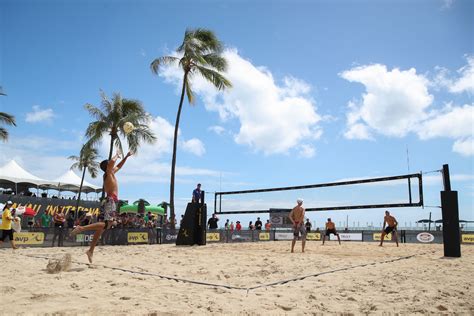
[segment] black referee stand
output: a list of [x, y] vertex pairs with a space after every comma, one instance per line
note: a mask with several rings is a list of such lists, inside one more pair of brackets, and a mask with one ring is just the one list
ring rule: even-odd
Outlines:
[[444, 257], [461, 257], [460, 235], [459, 222], [458, 195], [458, 191], [451, 191], [449, 168], [448, 164], [444, 164], [442, 170], [444, 191], [441, 191], [441, 203], [443, 226], [443, 235]]
[[176, 245], [206, 245], [207, 207], [205, 203], [205, 193], [203, 190], [201, 193], [201, 199], [200, 203], [188, 203], [183, 220], [181, 224], [176, 242]]

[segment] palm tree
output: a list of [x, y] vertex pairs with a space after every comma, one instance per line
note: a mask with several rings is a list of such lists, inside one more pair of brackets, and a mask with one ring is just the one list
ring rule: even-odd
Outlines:
[[[108, 159], [112, 158], [114, 144], [123, 154], [123, 149], [120, 136], [124, 137], [128, 144], [129, 150], [135, 153], [142, 141], [150, 144], [155, 142], [156, 138], [148, 126], [150, 119], [150, 115], [146, 113], [140, 101], [122, 98], [119, 93], [114, 93], [111, 101], [101, 90], [101, 109], [90, 104], [86, 104], [85, 107], [89, 114], [97, 120], [90, 123], [86, 131], [86, 136], [88, 139], [88, 146], [93, 147], [98, 144], [104, 135], [110, 135], [110, 146]], [[123, 129], [124, 122], [131, 122], [135, 127], [132, 133], [126, 134]]]
[[173, 56], [163, 56], [156, 59], [152, 62], [150, 66], [153, 73], [157, 75], [162, 66], [178, 63], [183, 71], [182, 89], [175, 124], [172, 161], [171, 166], [170, 195], [170, 214], [171, 228], [175, 227], [174, 190], [177, 141], [180, 117], [185, 93], [190, 104], [194, 104], [194, 95], [191, 86], [191, 80], [196, 75], [200, 75], [210, 82], [219, 90], [223, 90], [232, 86], [230, 82], [220, 73], [226, 71], [227, 67], [227, 61], [222, 55], [223, 46], [212, 31], [198, 28], [186, 30], [183, 42], [177, 49], [177, 53], [181, 58]]
[[[4, 112], [0, 112], [0, 123], [4, 123], [4, 124], [12, 126], [16, 126], [16, 124], [14, 116]], [[2, 127], [0, 127], [0, 140], [4, 141], [5, 143], [8, 139], [8, 132], [6, 128]], [[0, 95], [6, 96], [6, 95], [3, 91], [2, 87], [0, 85]]]
[[72, 163], [71, 169], [77, 169], [82, 171], [82, 176], [77, 199], [76, 204], [76, 215], [78, 210], [83, 184], [84, 178], [87, 170], [89, 174], [90, 174], [92, 178], [96, 178], [98, 174], [99, 167], [99, 163], [97, 162], [98, 154], [97, 149], [91, 147], [84, 144], [80, 152], [80, 156], [71, 156], [67, 158], [76, 162]]

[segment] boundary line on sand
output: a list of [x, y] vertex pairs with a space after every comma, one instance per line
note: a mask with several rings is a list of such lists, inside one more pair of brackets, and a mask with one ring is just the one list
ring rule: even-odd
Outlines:
[[[300, 281], [308, 278], [345, 271], [368, 266], [395, 262], [403, 260], [411, 259], [411, 258], [429, 253], [430, 252], [423, 252], [425, 253], [415, 254], [378, 262], [374, 262], [361, 264], [342, 268], [326, 271], [300, 276], [292, 278], [259, 285], [250, 287], [243, 287], [199, 281], [180, 278], [149, 272], [140, 271], [103, 265], [93, 264], [96, 266], [112, 270], [141, 275], [157, 277], [162, 279], [210, 287], [219, 288], [223, 288], [231, 290], [243, 290], [247, 292], [261, 288], [272, 287], [279, 285], [283, 285], [292, 282]], [[30, 254], [21, 254], [21, 255], [33, 258], [50, 260], [51, 258], [46, 256]], [[74, 261], [70, 261], [73, 263], [83, 265], [91, 266], [92, 264]]]

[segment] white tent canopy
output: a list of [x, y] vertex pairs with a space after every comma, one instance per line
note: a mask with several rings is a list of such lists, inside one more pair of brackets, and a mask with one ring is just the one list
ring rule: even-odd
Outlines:
[[[62, 191], [67, 191], [78, 192], [81, 182], [81, 178], [75, 174], [71, 169], [59, 177], [54, 180], [58, 189]], [[86, 193], [93, 192], [100, 192], [101, 188], [92, 184], [91, 184], [84, 180], [83, 182], [82, 191]]]
[[[31, 174], [20, 166], [13, 160], [0, 167], [0, 186], [3, 184], [13, 184], [17, 185], [22, 184], [26, 184], [26, 186], [44, 189], [51, 189], [61, 191], [67, 191], [78, 192], [81, 182], [81, 178], [72, 171], [70, 170], [63, 174], [63, 175], [52, 181], [42, 179]], [[102, 188], [84, 181], [83, 184], [82, 192], [88, 193], [93, 192], [101, 192]]]
[[3, 183], [8, 182], [16, 184], [23, 183], [30, 184], [41, 187], [43, 185], [53, 185], [52, 181], [45, 180], [35, 176], [30, 173], [17, 164], [14, 160], [12, 160], [0, 168], [0, 182]]

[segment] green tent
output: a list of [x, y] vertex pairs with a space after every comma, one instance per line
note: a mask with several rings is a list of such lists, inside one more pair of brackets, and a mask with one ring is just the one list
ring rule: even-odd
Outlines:
[[[145, 206], [145, 213], [150, 212], [153, 214], [161, 215], [165, 215], [165, 213], [164, 209], [158, 206], [147, 205], [149, 206]], [[120, 207], [120, 213], [138, 213], [138, 205], [132, 204], [133, 205], [127, 204]]]

